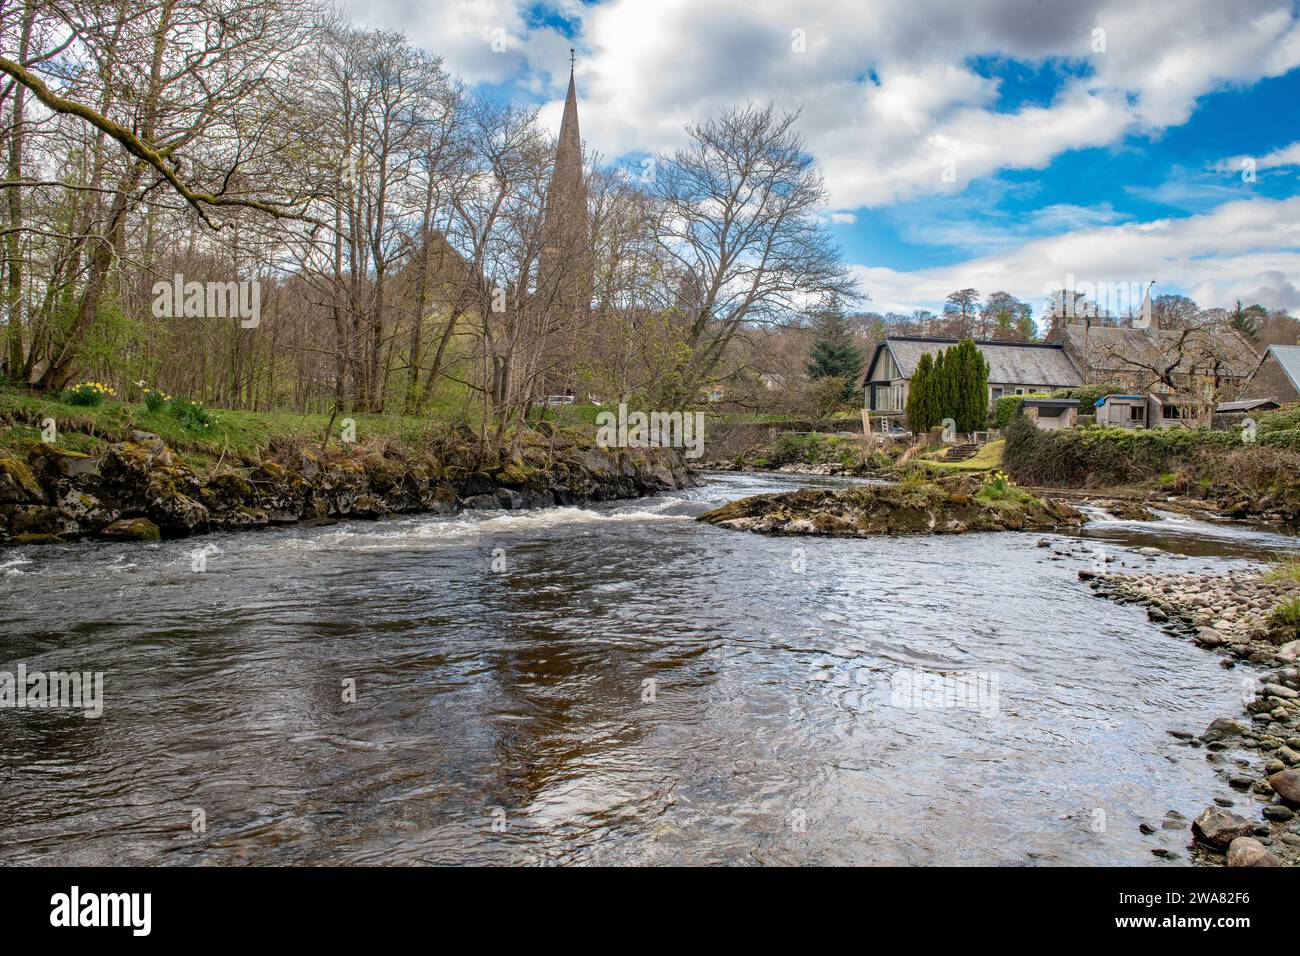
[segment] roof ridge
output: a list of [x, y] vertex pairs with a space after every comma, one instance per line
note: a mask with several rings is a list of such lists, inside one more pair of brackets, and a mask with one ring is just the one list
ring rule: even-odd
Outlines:
[[[1003, 341], [971, 339], [976, 346], [1063, 349], [1063, 343]], [[882, 341], [900, 341], [925, 342], [939, 344], [945, 343], [958, 344], [966, 339], [940, 337], [901, 335], [889, 335]]]

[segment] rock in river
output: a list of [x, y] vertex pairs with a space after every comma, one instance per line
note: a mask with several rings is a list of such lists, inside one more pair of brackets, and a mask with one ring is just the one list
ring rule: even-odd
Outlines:
[[1257, 840], [1250, 837], [1238, 837], [1232, 841], [1228, 848], [1227, 855], [1227, 865], [1231, 867], [1276, 867], [1281, 865], [1280, 861]]
[[1210, 807], [1197, 816], [1192, 825], [1193, 833], [1200, 842], [1217, 849], [1225, 850], [1235, 838], [1249, 836], [1254, 832], [1255, 824], [1251, 821], [1218, 807]]
[[1293, 805], [1300, 806], [1300, 770], [1290, 769], [1274, 773], [1268, 778], [1268, 782], [1281, 799]]
[[739, 530], [773, 534], [859, 537], [896, 534], [946, 534], [981, 531], [1042, 530], [1079, 527], [1085, 519], [1082, 513], [1059, 501], [1034, 497], [1015, 489], [992, 496], [970, 478], [950, 478], [932, 482], [906, 482], [888, 485], [862, 485], [839, 489], [803, 489], [793, 492], [758, 495], [736, 501], [699, 516], [697, 520]]

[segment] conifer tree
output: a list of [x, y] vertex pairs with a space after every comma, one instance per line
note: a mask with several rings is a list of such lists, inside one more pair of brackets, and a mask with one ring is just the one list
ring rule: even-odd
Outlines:
[[807, 366], [808, 377], [814, 380], [834, 376], [842, 377], [845, 381], [845, 390], [841, 398], [846, 401], [855, 394], [862, 371], [863, 357], [853, 340], [853, 336], [841, 303], [835, 298], [830, 306], [815, 317], [813, 327], [815, 337], [810, 352], [810, 360]]
[[935, 368], [933, 360], [929, 353], [922, 353], [909, 385], [906, 412], [909, 426], [914, 434], [920, 435], [937, 423], [934, 417], [935, 407], [934, 397], [935, 375]]

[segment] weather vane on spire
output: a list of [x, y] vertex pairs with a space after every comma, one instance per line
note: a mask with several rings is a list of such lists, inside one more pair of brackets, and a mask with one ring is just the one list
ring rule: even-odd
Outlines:
[[574, 48], [570, 48], [570, 57], [571, 73], [574, 69], [575, 59], [575, 52]]

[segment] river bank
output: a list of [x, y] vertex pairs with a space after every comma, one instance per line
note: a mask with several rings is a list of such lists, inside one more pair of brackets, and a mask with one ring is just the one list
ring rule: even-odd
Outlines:
[[553, 432], [526, 445], [510, 459], [501, 450], [481, 447], [469, 437], [448, 433], [442, 441], [418, 448], [395, 442], [321, 449], [300, 440], [282, 441], [252, 454], [252, 461], [219, 461], [209, 470], [189, 464], [155, 434], [133, 429], [128, 440], [108, 443], [92, 454], [45, 443], [32, 443], [24, 457], [0, 457], [0, 545], [52, 544], [84, 538], [148, 541], [213, 532], [423, 512], [453, 514], [466, 509], [531, 509], [637, 497], [686, 486], [691, 480], [681, 456], [669, 451], [600, 449], [577, 438]]
[[[1259, 671], [1242, 682], [1242, 714], [1247, 722], [1231, 717], [1216, 718], [1202, 733], [1181, 732], [1179, 736], [1191, 746], [1204, 747], [1231, 795], [1216, 797], [1192, 822], [1192, 833], [1205, 861], [1236, 866], [1300, 865], [1300, 836], [1296, 824], [1300, 801], [1300, 638], [1300, 629], [1290, 613], [1278, 614], [1278, 608], [1300, 607], [1300, 585], [1283, 572], [1235, 571], [1215, 576], [1105, 573], [1083, 569], [1079, 573], [1096, 594], [1119, 603], [1145, 606], [1149, 619], [1168, 633], [1220, 655], [1222, 667], [1233, 668], [1240, 663]], [[1238, 800], [1247, 804], [1238, 813]]]

